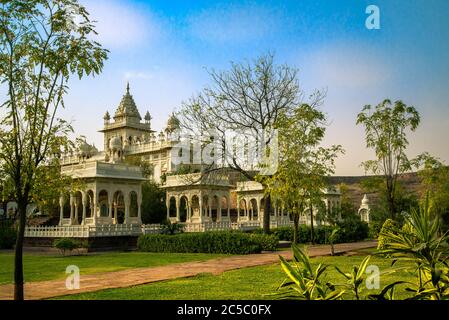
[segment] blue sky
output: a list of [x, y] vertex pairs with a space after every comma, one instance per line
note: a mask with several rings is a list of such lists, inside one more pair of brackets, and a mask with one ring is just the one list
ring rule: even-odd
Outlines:
[[[102, 127], [102, 117], [106, 110], [114, 112], [129, 80], [132, 93], [142, 114], [149, 110], [153, 117], [153, 127], [158, 130], [162, 129], [170, 113], [210, 82], [205, 68], [228, 69], [230, 61], [244, 61], [268, 52], [274, 52], [278, 63], [286, 63], [299, 69], [300, 82], [306, 94], [317, 88], [326, 88], [328, 93], [323, 110], [327, 113], [330, 124], [324, 144], [342, 144], [347, 153], [337, 161], [337, 174], [344, 175], [364, 174], [359, 163], [372, 157], [372, 153], [365, 149], [362, 127], [355, 127], [355, 117], [365, 104], [376, 104], [385, 98], [399, 99], [418, 108], [422, 116], [421, 128], [410, 136], [410, 157], [426, 150], [449, 162], [449, 18], [449, 1], [441, 0], [417, 1], [408, 0], [368, 1], [358, 0], [282, 1], [155, 1], [83, 0], [93, 19], [97, 20], [98, 40], [112, 52], [101, 76], [71, 82], [71, 89], [66, 101], [66, 108], [60, 114], [72, 121], [77, 135], [85, 135], [98, 146], [102, 147], [102, 135], [96, 131]], [[380, 8], [380, 30], [369, 30], [365, 27], [366, 7], [372, 3]]]

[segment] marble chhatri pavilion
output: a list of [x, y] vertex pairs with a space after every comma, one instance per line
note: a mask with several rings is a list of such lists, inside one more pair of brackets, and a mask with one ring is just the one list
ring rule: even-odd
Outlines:
[[[143, 119], [130, 92], [129, 83], [113, 117], [106, 111], [102, 132], [104, 136], [103, 152], [84, 141], [79, 142], [76, 152], [65, 156], [61, 159], [62, 173], [70, 176], [80, 182], [79, 190], [63, 193], [60, 198], [60, 221], [58, 227], [28, 227], [27, 237], [50, 236], [65, 236], [84, 237], [126, 235], [139, 234], [143, 232], [157, 232], [157, 226], [142, 226], [141, 213], [142, 196], [141, 185], [145, 180], [139, 167], [124, 163], [125, 157], [136, 156], [151, 164], [153, 168], [153, 180], [161, 185], [166, 191], [167, 218], [174, 222], [182, 222], [186, 224], [186, 231], [197, 231], [227, 229], [240, 229], [260, 227], [263, 222], [264, 194], [262, 185], [256, 182], [240, 182], [231, 175], [218, 177], [206, 182], [187, 183], [186, 175], [172, 175], [177, 169], [172, 160], [172, 151], [178, 142], [171, 139], [173, 132], [179, 128], [179, 122], [174, 115], [170, 116], [164, 129], [158, 133], [151, 127], [151, 114], [147, 111]], [[290, 216], [279, 206], [273, 205], [270, 221], [273, 226], [291, 225]], [[340, 192], [335, 189], [327, 189], [323, 200], [329, 211], [340, 206]], [[369, 211], [368, 200], [364, 199], [359, 212], [363, 220], [369, 221]], [[310, 223], [309, 209], [300, 220], [305, 224]], [[319, 226], [320, 222], [317, 218], [315, 223]]]

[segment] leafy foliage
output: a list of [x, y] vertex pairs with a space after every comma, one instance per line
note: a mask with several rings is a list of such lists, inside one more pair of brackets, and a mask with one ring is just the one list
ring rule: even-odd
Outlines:
[[363, 162], [362, 165], [366, 172], [370, 172], [374, 174], [381, 174], [385, 183], [385, 189], [390, 217], [394, 219], [397, 213], [395, 205], [395, 198], [398, 175], [410, 170], [412, 165], [406, 154], [406, 149], [408, 145], [407, 130], [415, 131], [420, 123], [420, 117], [418, 111], [412, 106], [408, 106], [401, 101], [392, 102], [387, 99], [374, 107], [370, 105], [366, 105], [358, 115], [356, 123], [365, 126], [365, 132], [366, 146], [374, 150], [376, 155], [376, 159]]
[[[189, 253], [213, 253], [236, 254], [242, 254], [259, 253], [263, 250], [271, 250], [272, 241], [278, 241], [274, 236], [266, 235], [254, 235], [238, 232], [223, 231], [225, 232], [184, 233], [172, 235], [155, 234], [140, 236], [138, 240], [138, 247], [140, 251], [153, 252], [166, 252]], [[270, 242], [267, 237], [274, 237]]]
[[183, 230], [183, 225], [178, 223], [173, 223], [168, 219], [166, 220], [164, 220], [162, 224], [161, 222], [161, 233], [164, 234], [173, 235], [177, 233], [181, 233]]
[[288, 278], [282, 283], [278, 289], [278, 292], [273, 295], [275, 298], [282, 299], [315, 300], [336, 300], [341, 298], [345, 291], [337, 289], [337, 287], [325, 279], [327, 266], [320, 263], [315, 270], [312, 268], [310, 260], [306, 253], [296, 245], [292, 245], [292, 249], [294, 254], [294, 259], [290, 264], [280, 255], [281, 266]]
[[11, 249], [15, 243], [16, 239], [17, 232], [15, 227], [14, 226], [13, 222], [9, 221], [0, 221], [0, 249]]
[[82, 248], [86, 248], [86, 244], [80, 241], [70, 238], [62, 238], [54, 240], [53, 245], [55, 248], [59, 249], [62, 255], [65, 256], [67, 252], [71, 253], [73, 250]]
[[142, 186], [142, 222], [145, 224], [160, 223], [166, 219], [166, 211], [165, 200], [166, 194], [164, 190], [159, 187], [159, 185], [152, 181], [145, 181]]
[[52, 158], [57, 158], [67, 149], [69, 144], [67, 135], [73, 130], [68, 122], [57, 117], [57, 111], [64, 106], [64, 97], [68, 90], [69, 79], [75, 74], [79, 79], [86, 75], [100, 74], [107, 56], [107, 50], [103, 49], [100, 44], [92, 40], [92, 36], [96, 34], [94, 24], [89, 18], [89, 12], [76, 0], [34, 0], [26, 1], [13, 0], [1, 2], [0, 11], [0, 81], [6, 88], [5, 100], [1, 102], [2, 112], [0, 119], [0, 174], [11, 187], [13, 199], [17, 201], [19, 224], [16, 247], [15, 280], [14, 296], [16, 300], [23, 300], [23, 266], [22, 259], [23, 243], [26, 221], [26, 208], [35, 195], [39, 168], [48, 164]]
[[311, 226], [311, 240], [314, 241], [314, 214], [310, 214], [311, 211], [324, 207], [323, 199], [324, 195], [323, 189], [327, 186], [325, 177], [334, 172], [334, 162], [339, 153], [343, 152], [342, 146], [336, 145], [326, 148], [319, 146], [325, 135], [326, 127], [326, 118], [324, 113], [318, 109], [318, 104], [303, 104], [288, 113], [284, 112], [280, 114], [276, 126], [279, 131], [279, 164], [276, 173], [269, 177], [260, 177], [267, 187], [267, 191], [272, 197], [274, 201], [279, 203], [293, 216], [295, 231], [294, 243], [298, 243], [298, 232], [299, 218], [307, 212], [310, 218]]
[[406, 223], [402, 229], [393, 231], [388, 229], [382, 231], [380, 235], [386, 240], [384, 248], [380, 253], [389, 255], [393, 259], [414, 262], [416, 268], [414, 271], [417, 277], [415, 283], [410, 283], [411, 287], [406, 289], [414, 294], [413, 299], [428, 299], [437, 300], [449, 298], [449, 269], [447, 263], [449, 253], [448, 234], [439, 235], [440, 224], [439, 219], [431, 217], [432, 205], [428, 198], [419, 210], [412, 210], [411, 214], [406, 217]]

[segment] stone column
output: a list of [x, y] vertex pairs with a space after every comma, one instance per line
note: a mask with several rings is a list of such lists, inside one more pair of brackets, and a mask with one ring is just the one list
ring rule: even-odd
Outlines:
[[138, 223], [141, 224], [142, 224], [141, 213], [142, 197], [142, 196], [139, 192], [138, 199]]
[[176, 198], [176, 217], [178, 223], [180, 220], [180, 202], [179, 198]]
[[171, 219], [170, 218], [170, 200], [168, 199], [166, 200], [167, 216], [167, 220]]
[[80, 224], [84, 225], [86, 221], [86, 212], [87, 200], [87, 196], [86, 194], [82, 194], [82, 204], [83, 208], [82, 213], [82, 223]]
[[125, 209], [125, 217], [124, 224], [128, 224], [129, 223], [129, 219], [130, 203], [130, 199], [129, 194], [125, 194], [127, 195], [124, 195]]
[[[237, 214], [238, 214], [237, 218], [237, 222], [241, 221], [240, 220], [240, 200], [237, 196]], [[229, 208], [229, 204], [228, 203], [228, 208]], [[229, 209], [228, 210], [228, 215], [229, 213]]]
[[200, 222], [202, 222], [203, 208], [202, 194], [200, 192], [199, 199], [199, 216]]
[[59, 226], [62, 226], [63, 222], [63, 218], [64, 208], [65, 200], [63, 195], [61, 195], [59, 200], [60, 210], [60, 215]]
[[74, 210], [73, 195], [70, 195], [70, 201], [69, 199], [70, 207], [70, 225], [73, 225]]
[[113, 212], [114, 208], [113, 201], [112, 197], [111, 197], [108, 192], [108, 215], [109, 219], [111, 222], [112, 224]]
[[92, 203], [92, 210], [91, 217], [92, 215], [93, 224], [96, 225], [97, 217], [97, 211], [98, 206], [97, 199], [99, 198], [95, 192], [93, 196]]

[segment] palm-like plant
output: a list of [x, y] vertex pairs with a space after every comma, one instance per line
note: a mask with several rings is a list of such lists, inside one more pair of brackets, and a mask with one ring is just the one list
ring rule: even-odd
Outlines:
[[411, 283], [412, 287], [405, 289], [413, 294], [412, 299], [432, 299], [436, 300], [449, 298], [449, 271], [447, 260], [449, 255], [448, 238], [447, 233], [439, 235], [440, 224], [439, 219], [431, 216], [431, 204], [427, 198], [424, 204], [417, 210], [412, 210], [410, 215], [406, 217], [406, 223], [402, 229], [394, 233], [387, 230], [382, 230], [380, 235], [387, 240], [384, 249], [378, 252], [382, 254], [387, 254], [396, 261], [398, 260], [405, 261], [414, 262], [417, 279], [416, 283]]
[[335, 265], [335, 269], [346, 278], [348, 282], [347, 285], [352, 292], [353, 292], [356, 299], [360, 301], [360, 293], [365, 279], [367, 266], [371, 257], [367, 255], [362, 261], [359, 266], [353, 266], [351, 273], [346, 273], [341, 270]]
[[294, 260], [290, 263], [280, 256], [281, 264], [282, 268], [288, 277], [279, 287], [280, 292], [274, 294], [274, 298], [283, 299], [312, 300], [335, 300], [341, 298], [345, 291], [336, 289], [334, 285], [329, 282], [326, 282], [323, 278], [328, 267], [320, 263], [314, 270], [312, 267], [309, 258], [306, 253], [302, 250], [297, 245], [293, 245]]

